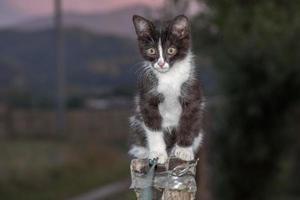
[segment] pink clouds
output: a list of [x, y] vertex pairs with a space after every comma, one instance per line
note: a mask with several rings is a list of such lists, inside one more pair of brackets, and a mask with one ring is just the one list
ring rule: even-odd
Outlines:
[[40, 1], [32, 0], [25, 0], [27, 1], [21, 0], [10, 0], [10, 1], [6, 3], [10, 4], [10, 7], [14, 8], [15, 10], [23, 14], [28, 15], [46, 15], [52, 13], [53, 9], [52, 2], [51, 0], [44, 0]]
[[[108, 11], [128, 6], [136, 4], [142, 4], [154, 7], [156, 7], [163, 4], [163, 0], [150, 0], [152, 1], [146, 0], [63, 0], [64, 10], [69, 11], [85, 13], [98, 12], [108, 12]], [[11, 8], [12, 6], [17, 11], [23, 13], [27, 15], [36, 16], [47, 15], [52, 13], [53, 9], [53, 0], [11, 0], [6, 2], [10, 4]]]
[[87, 12], [108, 11], [136, 4], [144, 4], [150, 6], [156, 6], [160, 5], [164, 1], [160, 0], [151, 0], [153, 1], [145, 0], [84, 0], [86, 1], [78, 0], [65, 0], [64, 4], [66, 9], [69, 10], [81, 12]]

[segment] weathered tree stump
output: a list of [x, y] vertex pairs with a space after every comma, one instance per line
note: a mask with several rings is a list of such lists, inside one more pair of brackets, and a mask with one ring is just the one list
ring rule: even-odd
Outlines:
[[195, 199], [196, 190], [197, 188], [195, 178], [196, 169], [197, 161], [183, 161], [177, 158], [171, 157], [165, 164], [161, 165], [160, 164], [151, 167], [148, 159], [136, 159], [132, 160], [131, 165], [131, 172], [132, 182], [131, 187], [135, 192], [138, 200], [191, 200]]

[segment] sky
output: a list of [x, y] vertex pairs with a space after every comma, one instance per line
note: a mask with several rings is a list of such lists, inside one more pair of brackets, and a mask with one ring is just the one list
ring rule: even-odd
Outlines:
[[[0, 26], [12, 24], [16, 22], [25, 20], [29, 18], [43, 16], [51, 14], [53, 11], [53, 4], [54, 0], [0, 0]], [[162, 4], [164, 0], [63, 0], [63, 4], [64, 10], [68, 11], [77, 12], [81, 13], [108, 12], [112, 10], [118, 9], [137, 4], [142, 4], [147, 5], [153, 7], [158, 7]]]

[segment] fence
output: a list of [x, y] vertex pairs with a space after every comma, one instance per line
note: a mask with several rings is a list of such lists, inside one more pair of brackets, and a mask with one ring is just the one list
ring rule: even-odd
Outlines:
[[[128, 124], [129, 110], [124, 109], [114, 110], [115, 109], [107, 110], [100, 110], [81, 109], [66, 112], [66, 123], [67, 136], [78, 137], [82, 137], [83, 135], [90, 136], [96, 136], [101, 134], [101, 137], [114, 137], [119, 136], [126, 137], [129, 130]], [[53, 137], [56, 133], [56, 122], [55, 118], [56, 116], [54, 111], [40, 110], [25, 110], [15, 109], [11, 111], [7, 112], [3, 108], [4, 112], [0, 112], [0, 136], [10, 137], [11, 136], [18, 136], [25, 137], [29, 136], [48, 137]]]

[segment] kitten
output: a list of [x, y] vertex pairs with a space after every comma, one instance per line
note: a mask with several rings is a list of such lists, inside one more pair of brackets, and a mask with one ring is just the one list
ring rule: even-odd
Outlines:
[[202, 119], [204, 102], [202, 97], [202, 93], [199, 80], [196, 78], [195, 68], [191, 51], [191, 37], [188, 17], [180, 15], [170, 21], [154, 25], [154, 23], [140, 16], [134, 15], [133, 20], [134, 25], [137, 36], [139, 49], [142, 56], [145, 60], [143, 68], [143, 72], [138, 82], [138, 92], [135, 98], [135, 113], [130, 119], [130, 124], [133, 131], [134, 141], [128, 154], [138, 158], [147, 158], [149, 159], [158, 158], [158, 163], [165, 163], [169, 155], [171, 154], [183, 160], [189, 161], [195, 159], [195, 153], [200, 145], [202, 138]]

